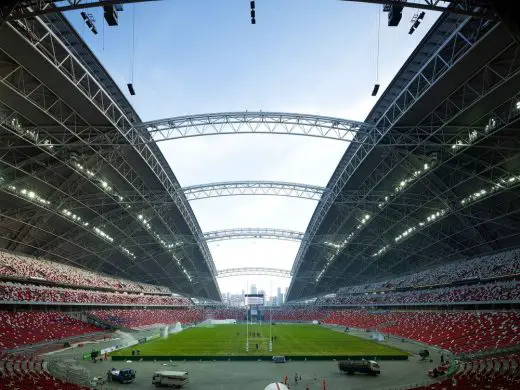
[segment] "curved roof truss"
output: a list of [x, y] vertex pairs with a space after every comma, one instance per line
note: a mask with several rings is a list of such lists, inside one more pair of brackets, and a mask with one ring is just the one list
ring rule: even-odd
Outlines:
[[273, 268], [253, 267], [246, 267], [242, 268], [234, 268], [219, 270], [216, 277], [220, 278], [245, 275], [263, 275], [289, 278], [293, 275], [290, 270], [286, 270]]
[[188, 200], [194, 200], [225, 196], [248, 195], [266, 195], [277, 196], [294, 197], [315, 200], [319, 200], [326, 189], [322, 187], [304, 184], [272, 181], [232, 181], [230, 182], [220, 182], [203, 184], [185, 187], [183, 189], [185, 195]]
[[235, 239], [272, 239], [294, 241], [302, 241], [304, 238], [304, 233], [290, 230], [266, 228], [236, 228], [234, 229], [227, 229], [214, 231], [204, 232], [203, 235], [205, 241], [217, 241]]
[[227, 134], [245, 134], [249, 133], [282, 134], [309, 136], [346, 141], [351, 141], [358, 132], [368, 126], [360, 122], [337, 118], [312, 115], [271, 112], [228, 112], [186, 116], [157, 120], [135, 125], [135, 127], [146, 131], [156, 142], [175, 139], [208, 135]]

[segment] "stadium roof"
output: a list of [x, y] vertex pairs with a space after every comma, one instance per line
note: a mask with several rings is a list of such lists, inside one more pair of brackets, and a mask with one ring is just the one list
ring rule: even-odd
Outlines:
[[[516, 184], [520, 182], [516, 124], [520, 107], [516, 95], [519, 89], [517, 45], [499, 22], [444, 13], [428, 33], [378, 101], [332, 175], [306, 231], [292, 271], [293, 277], [288, 298], [295, 300], [333, 292], [336, 288], [395, 276], [444, 262], [472, 257], [517, 246], [518, 226]], [[206, 299], [220, 299], [215, 267], [199, 225], [176, 178], [138, 116], [103, 66], [61, 14], [50, 15], [6, 23], [0, 28], [0, 148], [0, 247], [139, 281], [164, 285], [179, 293]], [[129, 143], [129, 139], [143, 139], [143, 144]], [[159, 198], [172, 200], [159, 204], [153, 200]]]
[[[338, 288], [397, 276], [442, 263], [473, 257], [517, 246], [519, 233], [517, 184], [520, 180], [517, 151], [518, 139], [517, 121], [520, 107], [517, 94], [520, 89], [518, 47], [503, 25], [498, 22], [445, 13], [441, 16], [398, 73], [366, 118], [367, 130], [356, 137], [358, 142], [350, 145], [333, 174], [309, 224], [295, 262], [288, 300], [295, 300], [333, 292]], [[330, 235], [337, 238], [326, 245], [313, 245], [313, 236]]]
[[[40, 17], [5, 23], [0, 29], [0, 102], [2, 155], [0, 159], [0, 248], [73, 264], [90, 269], [143, 282], [165, 285], [178, 293], [217, 300], [221, 299], [216, 280], [215, 267], [205, 241], [196, 239], [201, 236], [200, 228], [178, 182], [157, 146], [151, 142], [136, 148], [128, 144], [128, 137], [151, 137], [145, 132], [134, 134], [133, 125], [141, 120], [110, 76], [62, 14], [51, 14]], [[106, 137], [117, 138], [120, 144], [116, 147], [93, 147], [93, 143]], [[148, 199], [148, 194], [162, 192], [172, 200], [159, 206]], [[194, 237], [188, 244], [176, 239], [182, 236]], [[132, 201], [127, 201], [121, 194], [133, 194]]]

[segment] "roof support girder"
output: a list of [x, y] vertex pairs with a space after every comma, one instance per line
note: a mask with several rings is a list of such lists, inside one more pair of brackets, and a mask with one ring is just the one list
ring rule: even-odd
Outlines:
[[[31, 42], [25, 37], [21, 38], [34, 47], [42, 56], [53, 64], [61, 76], [71, 82], [84, 97], [88, 99], [98, 111], [112, 126], [114, 130], [118, 133], [117, 138], [128, 141], [130, 137], [138, 137], [127, 118], [110, 96], [82, 64], [75, 58], [54, 33], [46, 26], [36, 20], [30, 35]], [[186, 199], [184, 198], [180, 187], [170, 171], [155, 154], [153, 145], [142, 145], [131, 149], [143, 159], [159, 181], [170, 195], [179, 209], [192, 232], [200, 232], [198, 225]], [[82, 132], [72, 132], [84, 148], [96, 152], [89, 143], [93, 139], [82, 139], [77, 136]], [[214, 270], [214, 266], [207, 247], [202, 247], [201, 252], [209, 268]], [[57, 121], [62, 126], [67, 130], [67, 126], [77, 125], [75, 120], [72, 124], [69, 117], [67, 121]], [[215, 291], [207, 294], [219, 294], [216, 279], [212, 278]], [[82, 127], [90, 125], [84, 121], [78, 121]], [[55, 47], [61, 50], [46, 50], [46, 47]], [[99, 132], [104, 136], [110, 133]]]
[[289, 270], [278, 269], [274, 268], [252, 267], [245, 267], [243, 268], [237, 268], [223, 269], [218, 271], [217, 277], [220, 278], [247, 275], [263, 275], [279, 277], [290, 278], [291, 274]]
[[225, 182], [209, 183], [184, 187], [183, 190], [185, 195], [188, 200], [194, 200], [218, 197], [240, 195], [268, 195], [294, 197], [315, 200], [319, 200], [326, 188], [311, 185], [296, 183], [269, 181], [231, 181]]

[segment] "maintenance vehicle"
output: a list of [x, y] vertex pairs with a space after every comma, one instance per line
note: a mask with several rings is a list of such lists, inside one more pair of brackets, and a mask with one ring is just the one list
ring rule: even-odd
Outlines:
[[339, 369], [343, 372], [345, 372], [349, 375], [352, 375], [356, 373], [363, 373], [375, 376], [380, 374], [380, 368], [379, 364], [375, 361], [371, 360], [344, 360], [338, 362]]
[[156, 387], [164, 386], [167, 387], [180, 388], [185, 385], [189, 382], [188, 372], [178, 371], [158, 371], [153, 374], [152, 383], [156, 385]]
[[136, 374], [135, 370], [128, 368], [121, 369], [119, 370], [115, 368], [112, 368], [110, 372], [111, 376], [111, 380], [114, 381], [122, 383], [122, 384], [127, 383], [131, 383], [135, 380]]

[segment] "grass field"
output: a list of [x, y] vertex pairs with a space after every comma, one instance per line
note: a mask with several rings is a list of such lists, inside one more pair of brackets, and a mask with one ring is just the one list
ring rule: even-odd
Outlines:
[[315, 325], [272, 325], [272, 335], [278, 339], [273, 342], [273, 351], [269, 353], [269, 325], [249, 325], [249, 331], [258, 332], [261, 337], [249, 337], [249, 353], [245, 352], [246, 340], [246, 325], [219, 325], [208, 327], [189, 328], [177, 334], [171, 335], [166, 339], [157, 339], [147, 343], [114, 352], [110, 355], [130, 356], [132, 349], [139, 349], [141, 356], [243, 356], [247, 355], [324, 356], [345, 356], [349, 355], [370, 356], [407, 355], [406, 352], [375, 342], [352, 336]]

